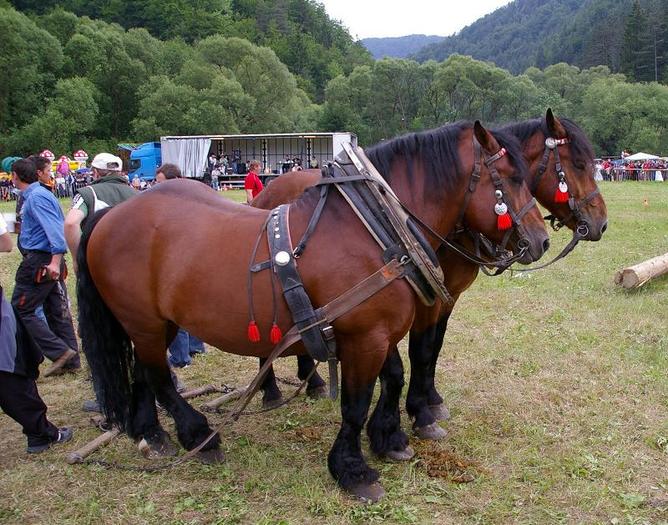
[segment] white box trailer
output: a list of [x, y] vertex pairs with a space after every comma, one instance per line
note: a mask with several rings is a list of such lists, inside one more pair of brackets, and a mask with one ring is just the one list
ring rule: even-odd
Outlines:
[[229, 161], [228, 173], [220, 177], [220, 183], [238, 186], [243, 184], [244, 167], [253, 158], [261, 163], [263, 173], [268, 176], [280, 174], [286, 161], [286, 157], [292, 159], [300, 159], [304, 168], [309, 167], [311, 159], [315, 158], [321, 167], [332, 161], [343, 148], [343, 143], [350, 142], [357, 146], [357, 136], [349, 132], [310, 132], [303, 133], [253, 134], [190, 136], [169, 136], [161, 137], [162, 163], [170, 162], [179, 165], [185, 177], [200, 178], [204, 176], [209, 155], [213, 153], [220, 158], [226, 155]]

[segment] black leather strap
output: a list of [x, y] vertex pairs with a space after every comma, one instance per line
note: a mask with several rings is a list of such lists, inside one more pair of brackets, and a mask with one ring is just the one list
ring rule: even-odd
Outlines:
[[292, 314], [293, 320], [300, 332], [302, 340], [309, 354], [318, 361], [322, 362], [327, 361], [330, 356], [335, 354], [335, 343], [331, 326], [319, 324], [320, 320], [305, 289], [297, 268], [290, 239], [288, 220], [289, 205], [282, 205], [272, 210], [267, 229], [267, 234], [272, 267], [277, 276], [282, 287], [285, 300]]

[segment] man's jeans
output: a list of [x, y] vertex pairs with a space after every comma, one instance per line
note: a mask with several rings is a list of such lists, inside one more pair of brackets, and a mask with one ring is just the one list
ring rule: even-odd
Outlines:
[[171, 345], [169, 347], [169, 364], [173, 367], [181, 368], [190, 364], [191, 362], [191, 355], [197, 353], [204, 353], [205, 351], [203, 342], [183, 329], [179, 329], [177, 334]]

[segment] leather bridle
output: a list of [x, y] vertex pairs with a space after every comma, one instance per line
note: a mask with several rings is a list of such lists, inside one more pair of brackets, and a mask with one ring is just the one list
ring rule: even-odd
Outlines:
[[543, 156], [536, 176], [533, 181], [532, 188], [532, 194], [535, 194], [540, 184], [541, 180], [547, 169], [551, 155], [554, 154], [555, 160], [555, 172], [559, 185], [565, 185], [568, 196], [568, 203], [571, 213], [564, 219], [560, 219], [551, 214], [544, 217], [545, 220], [549, 220], [552, 228], [557, 231], [573, 218], [576, 218], [576, 227], [575, 231], [579, 237], [584, 238], [589, 234], [589, 226], [582, 214], [581, 210], [591, 202], [600, 192], [598, 187], [583, 198], [578, 200], [574, 197], [571, 191], [571, 186], [567, 181], [565, 172], [562, 167], [558, 146], [570, 144], [570, 138], [565, 138], [557, 139], [553, 137], [549, 136], [545, 140], [545, 147]]
[[[495, 268], [499, 274], [524, 256], [530, 245], [526, 231], [521, 221], [531, 208], [536, 205], [536, 199], [532, 197], [517, 213], [510, 203], [504, 203], [513, 221], [513, 226], [506, 232], [501, 246], [488, 241], [482, 234], [470, 230], [464, 223], [464, 217], [471, 199], [481, 178], [482, 162], [487, 167], [494, 185], [496, 196], [503, 195], [503, 181], [496, 168], [495, 163], [508, 153], [504, 147], [493, 155], [488, 156], [483, 152], [480, 144], [474, 137], [473, 141], [474, 149], [474, 166], [454, 230], [445, 238], [436, 232], [409, 210], [406, 210], [418, 224], [444, 245], [451, 249], [467, 260], [479, 266], [485, 271], [485, 267]], [[488, 250], [493, 245], [496, 253], [491, 260], [481, 256], [479, 249], [474, 253], [453, 240], [456, 236], [465, 232], [469, 233], [473, 238], [478, 248], [482, 242]], [[519, 238], [518, 242], [519, 252], [511, 255], [505, 248], [513, 232], [517, 232]]]

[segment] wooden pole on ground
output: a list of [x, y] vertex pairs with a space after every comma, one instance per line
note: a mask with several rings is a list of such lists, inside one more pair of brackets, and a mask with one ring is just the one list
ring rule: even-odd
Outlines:
[[238, 399], [247, 391], [248, 385], [234, 390], [208, 402], [203, 404], [202, 407], [203, 410], [209, 412], [218, 412], [219, 407], [224, 403]]
[[615, 276], [615, 283], [627, 289], [638, 288], [647, 282], [652, 279], [668, 273], [668, 252], [666, 254], [653, 258], [633, 266], [624, 269], [618, 272]]
[[82, 447], [68, 454], [66, 459], [68, 464], [82, 463], [84, 459], [97, 450], [102, 447], [105, 446], [118, 436], [120, 432], [118, 429], [113, 429], [102, 434]]
[[191, 389], [184, 391], [181, 395], [183, 399], [189, 399], [221, 391], [221, 389], [212, 384], [208, 384], [201, 387]]

